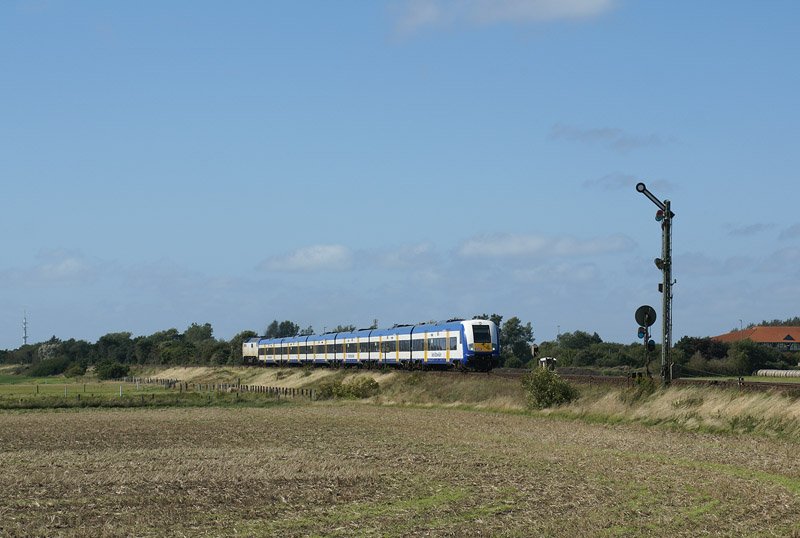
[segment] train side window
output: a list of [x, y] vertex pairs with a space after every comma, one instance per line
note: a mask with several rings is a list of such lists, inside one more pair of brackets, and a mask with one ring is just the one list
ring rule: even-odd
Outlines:
[[407, 352], [411, 351], [411, 341], [409, 340], [400, 340], [399, 343], [399, 351], [402, 352]]
[[456, 350], [457, 348], [457, 337], [450, 337], [450, 339], [449, 346], [450, 350]]
[[424, 340], [422, 339], [414, 339], [413, 342], [412, 347], [412, 351], [423, 351], [424, 349]]

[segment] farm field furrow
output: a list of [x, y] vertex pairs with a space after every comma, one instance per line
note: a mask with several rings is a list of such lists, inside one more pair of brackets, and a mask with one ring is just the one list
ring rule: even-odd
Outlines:
[[264, 408], [104, 409], [0, 413], [0, 535], [21, 536], [417, 536], [753, 536], [759, 535], [798, 536], [800, 530], [800, 466], [795, 443], [759, 437], [689, 433], [631, 425], [614, 426], [551, 418], [442, 408], [392, 407], [349, 403], [345, 404], [293, 404]]

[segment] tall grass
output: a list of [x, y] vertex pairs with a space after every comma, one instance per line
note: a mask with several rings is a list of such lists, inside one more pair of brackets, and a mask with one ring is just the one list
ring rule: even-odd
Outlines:
[[543, 412], [564, 416], [585, 418], [594, 421], [617, 422], [632, 422], [650, 425], [661, 425], [691, 431], [708, 432], [753, 433], [790, 438], [800, 440], [800, 399], [777, 392], [742, 392], [732, 389], [720, 389], [705, 387], [676, 387], [656, 390], [649, 394], [638, 391], [636, 397], [631, 396], [638, 388], [620, 389], [596, 388], [592, 390], [582, 390], [580, 399], [566, 406]]

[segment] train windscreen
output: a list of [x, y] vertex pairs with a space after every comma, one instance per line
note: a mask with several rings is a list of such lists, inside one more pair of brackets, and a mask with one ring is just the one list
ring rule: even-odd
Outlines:
[[473, 325], [473, 337], [475, 343], [491, 343], [491, 333], [489, 325]]

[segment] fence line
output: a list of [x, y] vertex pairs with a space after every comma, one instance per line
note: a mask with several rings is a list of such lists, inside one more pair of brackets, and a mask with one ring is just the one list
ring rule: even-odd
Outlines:
[[286, 398], [302, 398], [312, 400], [316, 399], [316, 389], [281, 387], [232, 383], [189, 383], [174, 379], [170, 379], [147, 377], [125, 377], [118, 380], [123, 382], [139, 384], [157, 385], [169, 389], [178, 390], [182, 392], [244, 393], [263, 394]]

